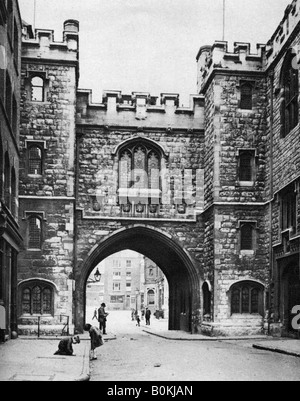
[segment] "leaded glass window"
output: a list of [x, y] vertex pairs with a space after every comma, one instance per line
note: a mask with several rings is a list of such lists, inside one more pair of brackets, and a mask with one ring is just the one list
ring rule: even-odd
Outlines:
[[132, 188], [137, 189], [160, 190], [161, 185], [160, 181], [161, 159], [161, 154], [155, 147], [143, 141], [134, 141], [122, 149], [119, 154], [119, 189], [123, 190]]
[[250, 282], [245, 281], [234, 285], [231, 289], [231, 314], [259, 314], [263, 315], [263, 287], [258, 284]]
[[42, 233], [42, 224], [41, 219], [35, 216], [33, 216], [28, 219], [28, 227], [29, 225], [28, 232], [28, 247], [31, 249], [40, 249], [41, 247]]
[[35, 315], [49, 315], [53, 314], [53, 290], [48, 284], [40, 283], [37, 284], [34, 280], [31, 283], [22, 288], [21, 293], [21, 305], [20, 309], [22, 312], [22, 314]]
[[23, 290], [22, 297], [22, 313], [25, 314], [30, 314], [31, 310], [31, 293], [30, 289], [26, 288]]
[[32, 293], [32, 310], [33, 314], [41, 314], [42, 306], [41, 299], [42, 301], [41, 288], [37, 286], [33, 288]]

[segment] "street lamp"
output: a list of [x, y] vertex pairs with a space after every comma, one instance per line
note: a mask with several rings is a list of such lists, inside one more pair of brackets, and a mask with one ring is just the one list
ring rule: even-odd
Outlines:
[[95, 282], [100, 282], [102, 274], [101, 276], [101, 273], [99, 271], [98, 267], [94, 275]]

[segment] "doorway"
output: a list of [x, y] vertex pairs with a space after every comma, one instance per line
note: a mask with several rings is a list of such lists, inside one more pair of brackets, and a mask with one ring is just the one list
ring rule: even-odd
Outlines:
[[192, 315], [193, 309], [200, 309], [199, 283], [198, 276], [194, 264], [185, 251], [180, 245], [169, 236], [156, 229], [138, 225], [129, 228], [125, 228], [108, 237], [102, 242], [93, 248], [85, 258], [82, 257], [83, 263], [77, 266], [75, 278], [76, 282], [75, 289], [75, 323], [77, 331], [81, 331], [86, 320], [86, 285], [89, 277], [96, 267], [104, 260], [112, 255], [125, 250], [130, 250], [141, 254], [156, 264], [163, 272], [168, 282], [169, 288], [169, 303], [168, 330], [184, 330], [190, 332], [192, 329]]

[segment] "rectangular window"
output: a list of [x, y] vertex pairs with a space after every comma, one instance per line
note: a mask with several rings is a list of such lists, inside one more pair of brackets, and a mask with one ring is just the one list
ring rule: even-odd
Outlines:
[[121, 291], [121, 283], [117, 282], [113, 283], [113, 291]]
[[131, 260], [127, 260], [126, 262], [126, 266], [127, 268], [131, 268], [132, 264], [132, 261]]
[[119, 271], [113, 271], [113, 279], [121, 279], [121, 272]]
[[0, 26], [5, 26], [7, 19], [7, 13], [6, 4], [5, 0], [4, 1], [0, 1]]
[[297, 223], [297, 196], [293, 185], [286, 189], [282, 195], [282, 205], [281, 209], [282, 219], [282, 230], [286, 230], [291, 228], [295, 228]]
[[3, 300], [4, 292], [4, 276], [3, 278], [4, 270], [4, 240], [0, 239], [0, 299]]
[[12, 89], [11, 80], [9, 75], [7, 71], [6, 76], [6, 87], [5, 104], [6, 112], [9, 122], [10, 123], [11, 123], [12, 117]]
[[14, 20], [13, 13], [13, 0], [7, 0], [8, 22], [7, 20], [7, 30], [9, 39], [11, 42], [12, 45], [13, 33], [13, 28], [14, 28], [13, 24]]
[[120, 304], [124, 303], [124, 296], [111, 296], [110, 299], [110, 303], [116, 304], [114, 303], [122, 303]]
[[131, 283], [126, 283], [126, 291], [131, 291], [131, 287], [132, 289], [131, 284]]
[[14, 59], [17, 70], [19, 66], [19, 34], [17, 24], [15, 19], [14, 21]]
[[28, 152], [28, 174], [35, 175], [42, 175], [43, 157], [43, 152], [40, 146], [38, 146], [34, 144], [33, 144], [29, 147]]
[[241, 225], [241, 250], [253, 250], [254, 248], [254, 228], [252, 223], [245, 223]]
[[253, 87], [251, 83], [244, 83], [242, 84], [241, 85], [241, 97], [240, 108], [246, 110], [252, 110], [253, 104], [252, 105], [253, 99]]
[[126, 280], [128, 280], [128, 281], [132, 279], [132, 273], [130, 272], [126, 272]]
[[29, 224], [28, 247], [31, 249], [40, 249], [41, 247], [41, 234], [42, 232], [41, 221], [39, 218], [35, 217], [30, 217], [28, 223]]
[[254, 177], [255, 169], [254, 170], [255, 164], [255, 158], [254, 151], [240, 151], [239, 156], [239, 181], [242, 182], [252, 182], [254, 181]]
[[17, 136], [18, 126], [19, 119], [18, 112], [18, 105], [17, 101], [15, 97], [15, 95], [13, 95], [13, 113], [12, 128], [14, 136]]

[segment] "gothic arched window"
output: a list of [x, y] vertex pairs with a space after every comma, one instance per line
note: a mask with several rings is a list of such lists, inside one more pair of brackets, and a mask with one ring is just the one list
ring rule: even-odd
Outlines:
[[295, 55], [290, 51], [287, 56], [282, 68], [281, 77], [281, 120], [282, 128], [281, 135], [284, 139], [298, 124], [299, 120], [299, 106], [298, 102], [299, 90], [299, 74], [298, 69], [294, 67], [293, 59]]
[[160, 180], [161, 162], [162, 155], [158, 147], [149, 142], [138, 139], [128, 143], [121, 148], [119, 152], [119, 185], [120, 203], [122, 204], [127, 203], [127, 197], [132, 199], [136, 196], [139, 196], [137, 203], [142, 199], [143, 203], [151, 203], [151, 199], [158, 199], [160, 196], [161, 184]]

